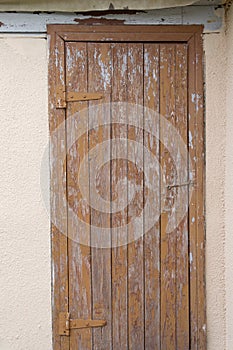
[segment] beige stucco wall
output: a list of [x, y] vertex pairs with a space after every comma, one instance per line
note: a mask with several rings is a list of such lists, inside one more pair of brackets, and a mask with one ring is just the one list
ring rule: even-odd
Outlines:
[[207, 323], [208, 345], [208, 350], [217, 350], [226, 349], [226, 341], [225, 288], [225, 258], [224, 253], [225, 241], [224, 202], [225, 162], [225, 152], [226, 108], [226, 51], [225, 32], [218, 34], [206, 34], [204, 38], [205, 62], [206, 92], [206, 274], [207, 296]]
[[[1, 197], [0, 236], [1, 241], [0, 248], [1, 271], [0, 278], [0, 350], [51, 350], [51, 310], [50, 295], [51, 291], [50, 270], [50, 242], [49, 219], [40, 194], [40, 171], [41, 159], [48, 140], [47, 89], [47, 41], [43, 38], [1, 36], [0, 40], [0, 89], [1, 93], [0, 106], [1, 127], [0, 132], [0, 162], [1, 176], [0, 193]], [[232, 192], [232, 181], [231, 174], [233, 170], [232, 143], [233, 128], [232, 113], [233, 104], [231, 93], [233, 86], [233, 25], [230, 25], [227, 38], [224, 31], [219, 34], [205, 34], [204, 41], [206, 64], [206, 115], [207, 187], [206, 191], [207, 229], [207, 264], [206, 268], [207, 290], [208, 350], [231, 350], [233, 346], [233, 309], [231, 301], [233, 293], [233, 279], [231, 271], [233, 246]], [[227, 66], [226, 51], [231, 56]], [[233, 14], [231, 10], [231, 20], [233, 24]], [[229, 91], [226, 95], [226, 86]], [[47, 176], [45, 183], [49, 181]]]
[[43, 151], [48, 139], [47, 90], [47, 52], [45, 39], [27, 39], [23, 38], [5, 39], [0, 38], [0, 89], [1, 93], [0, 102], [0, 166], [1, 172], [0, 199], [0, 267], [0, 350], [51, 350], [50, 261], [49, 220], [41, 198], [40, 187], [40, 168]]
[[226, 173], [225, 182], [225, 219], [226, 239], [225, 243], [226, 265], [226, 323], [227, 349], [233, 349], [233, 199], [232, 201], [233, 195], [233, 7], [232, 5], [227, 14], [227, 29], [226, 33], [227, 59], [227, 69], [226, 82], [227, 86], [226, 107], [226, 166], [225, 175]]

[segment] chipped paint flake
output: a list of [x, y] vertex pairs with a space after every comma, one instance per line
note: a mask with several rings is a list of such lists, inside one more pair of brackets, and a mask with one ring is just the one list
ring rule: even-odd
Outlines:
[[193, 150], [193, 145], [192, 141], [193, 139], [191, 131], [189, 131], [189, 148], [190, 146]]
[[192, 264], [193, 260], [192, 252], [190, 252], [189, 256], [190, 264]]

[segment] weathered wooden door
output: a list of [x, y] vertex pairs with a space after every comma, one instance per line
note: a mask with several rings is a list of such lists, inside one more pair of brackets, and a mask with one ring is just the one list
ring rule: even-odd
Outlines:
[[201, 26], [99, 26], [57, 25], [48, 27], [50, 42], [50, 66], [49, 70], [50, 100], [52, 243], [53, 277], [53, 320], [54, 350], [99, 349], [168, 350], [206, 349], [204, 272], [203, 147], [203, 102]]

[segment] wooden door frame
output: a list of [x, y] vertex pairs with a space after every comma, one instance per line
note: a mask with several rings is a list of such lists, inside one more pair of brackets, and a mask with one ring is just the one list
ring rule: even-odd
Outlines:
[[[203, 59], [202, 38], [203, 26], [197, 25], [165, 25], [161, 26], [155, 25], [75, 25], [48, 25], [49, 51], [49, 121], [51, 141], [50, 150], [50, 160], [51, 232], [52, 258], [52, 303], [53, 325], [53, 350], [69, 350], [69, 337], [59, 336], [59, 327], [58, 316], [59, 312], [68, 312], [69, 305], [68, 292], [67, 234], [61, 233], [54, 223], [59, 220], [65, 229], [67, 225], [67, 208], [61, 194], [66, 188], [66, 178], [58, 173], [58, 160], [63, 151], [59, 147], [66, 140], [65, 119], [65, 41], [97, 41], [110, 42], [114, 41], [135, 42], [182, 42], [188, 44], [188, 100], [189, 130], [193, 130], [193, 147], [189, 149], [191, 159], [197, 159], [192, 165], [197, 178], [189, 208], [189, 253], [191, 258], [189, 263], [190, 283], [190, 349], [206, 349], [206, 307], [205, 284], [205, 212], [204, 207], [205, 181], [204, 136], [203, 83]], [[58, 125], [63, 125], [60, 129], [59, 134], [53, 139], [53, 133]]]

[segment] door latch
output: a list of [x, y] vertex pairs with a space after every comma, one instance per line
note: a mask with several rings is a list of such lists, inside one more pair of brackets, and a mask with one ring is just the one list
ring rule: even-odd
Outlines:
[[171, 190], [172, 188], [185, 187], [183, 186], [195, 185], [195, 182], [191, 181], [189, 181], [187, 182], [178, 184], [174, 184], [168, 185], [166, 186], [168, 190]]

